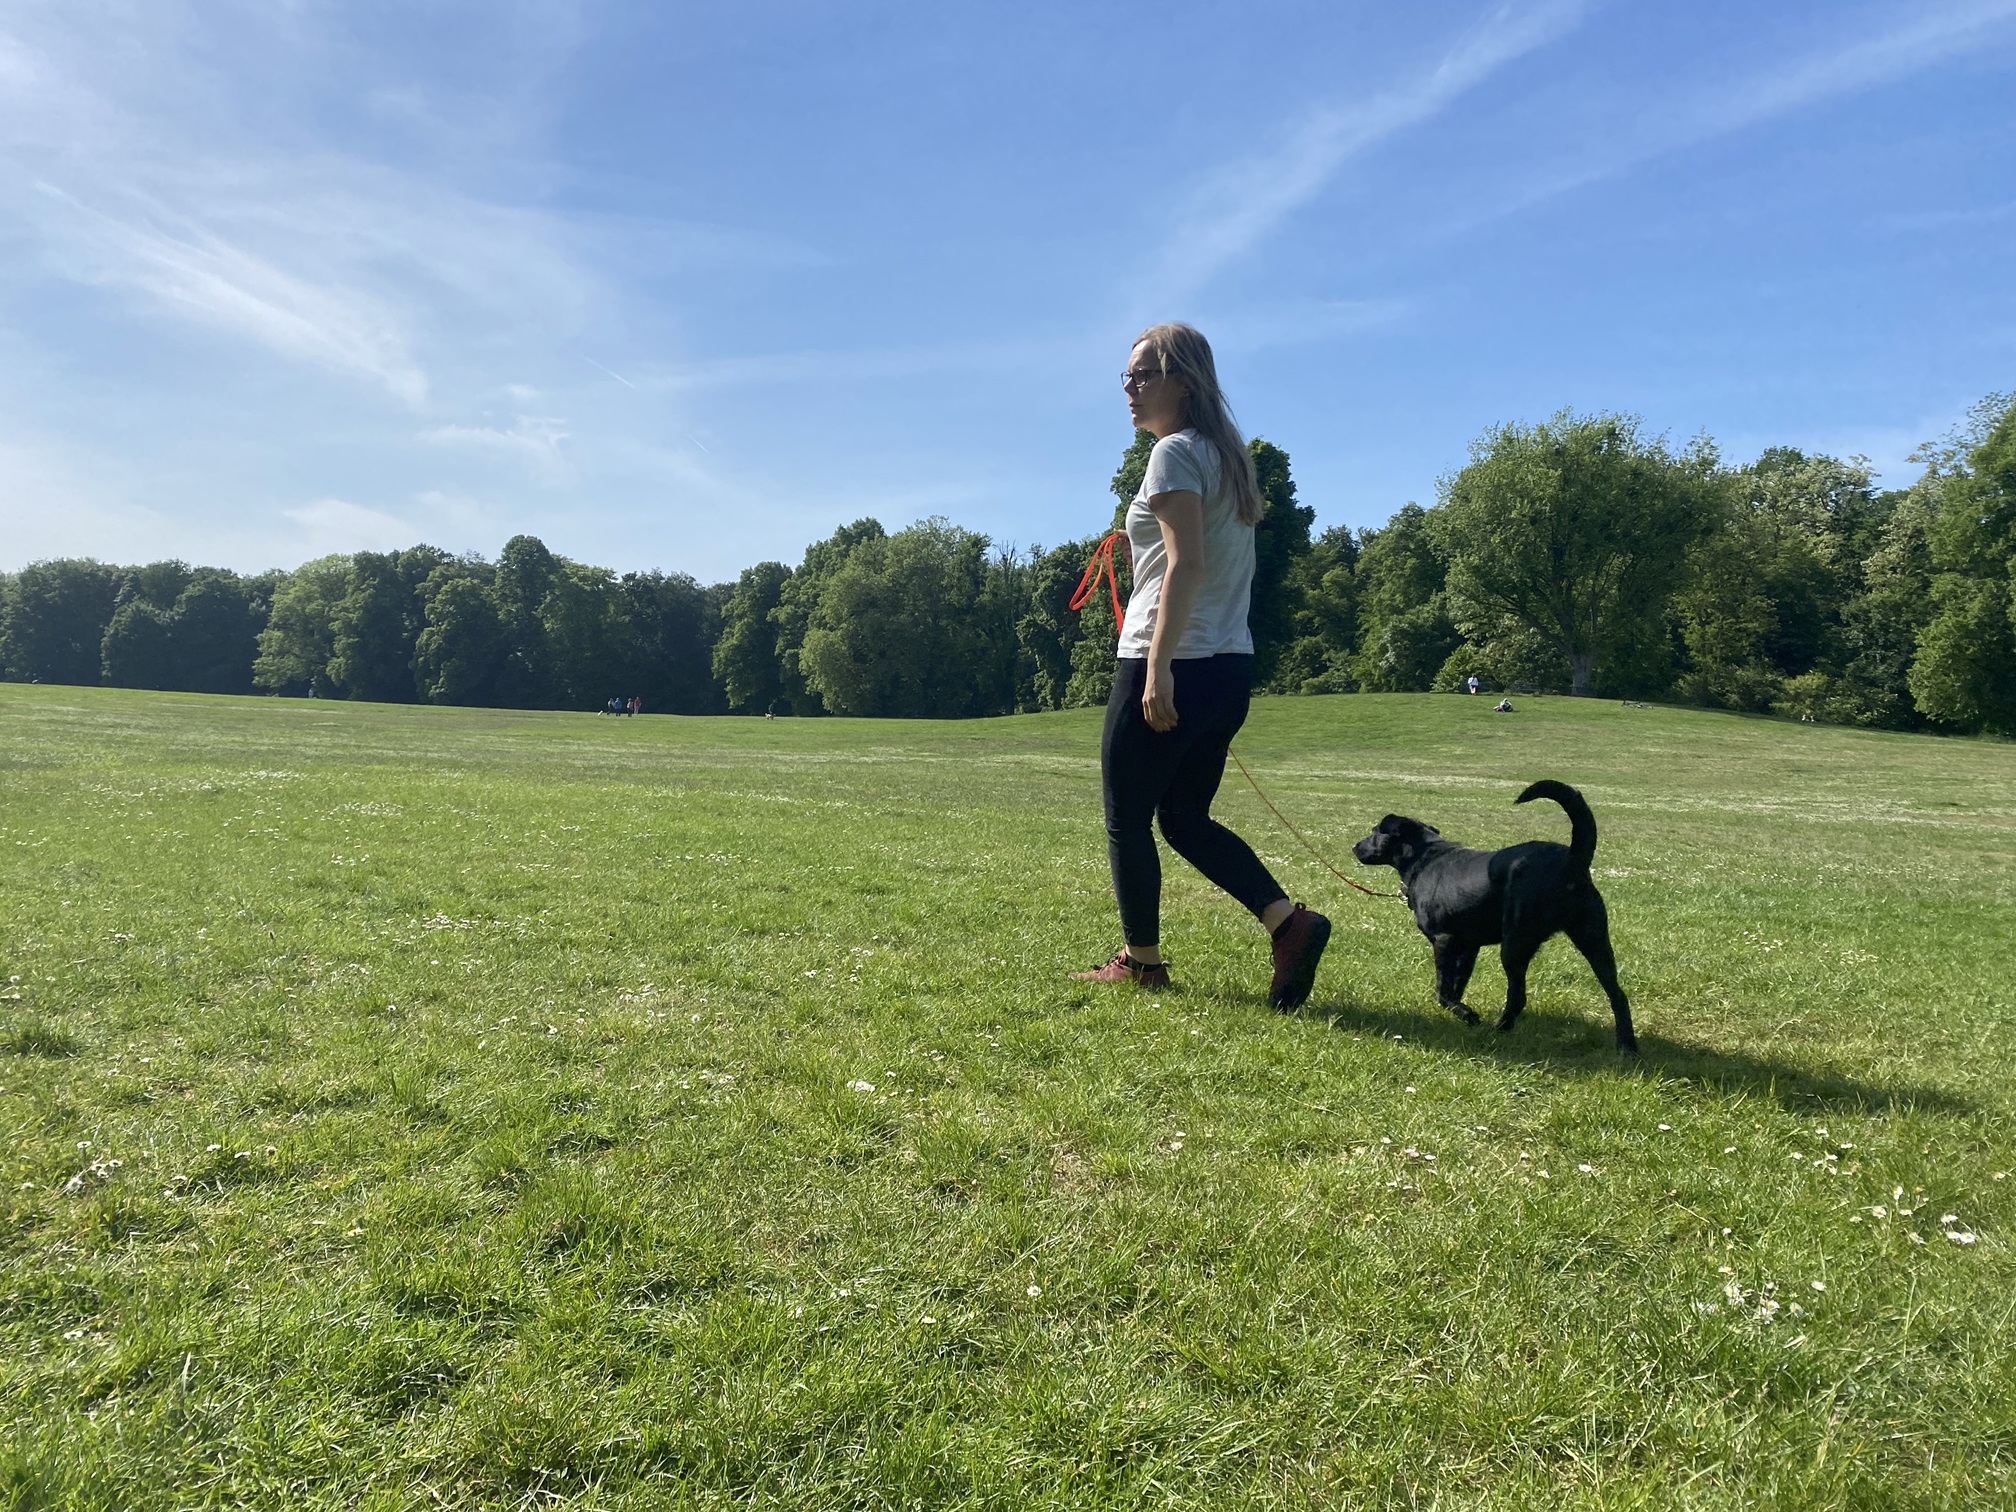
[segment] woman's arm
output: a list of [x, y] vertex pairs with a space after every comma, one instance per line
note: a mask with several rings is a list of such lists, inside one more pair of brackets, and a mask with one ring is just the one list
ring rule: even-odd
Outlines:
[[1187, 627], [1204, 574], [1203, 496], [1192, 490], [1181, 490], [1153, 495], [1146, 501], [1160, 526], [1166, 562], [1155, 625], [1150, 646], [1142, 704], [1144, 719], [1157, 733], [1173, 729], [1177, 722], [1170, 664]]

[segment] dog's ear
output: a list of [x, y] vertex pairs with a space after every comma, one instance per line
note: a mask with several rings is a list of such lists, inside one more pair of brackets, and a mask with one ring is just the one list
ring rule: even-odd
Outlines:
[[1441, 833], [1437, 827], [1422, 823], [1419, 827], [1423, 840], [1430, 840], [1439, 838]]
[[1403, 832], [1410, 822], [1403, 816], [1389, 813], [1378, 823], [1377, 830], [1389, 834], [1398, 834]]

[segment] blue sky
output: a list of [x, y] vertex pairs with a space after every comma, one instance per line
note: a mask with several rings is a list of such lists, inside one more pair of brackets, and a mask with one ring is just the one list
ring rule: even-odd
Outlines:
[[521, 530], [580, 560], [723, 579], [871, 513], [893, 528], [933, 513], [1026, 547], [1104, 528], [1107, 480], [1129, 435], [1117, 379], [1133, 332], [1152, 319], [1191, 319], [1210, 335], [1244, 427], [1284, 445], [1320, 524], [1372, 525], [1434, 489], [1485, 427], [1567, 408], [1629, 410], [1678, 441], [1705, 430], [1739, 461], [1774, 443], [1871, 457], [1887, 483], [1909, 481], [1907, 454], [2016, 372], [2016, 0], [1475, 0], [973, 5], [755, 0], [712, 6], [545, 0], [0, 0], [0, 568], [59, 553], [135, 561], [170, 555], [249, 570], [418, 541], [489, 554]]

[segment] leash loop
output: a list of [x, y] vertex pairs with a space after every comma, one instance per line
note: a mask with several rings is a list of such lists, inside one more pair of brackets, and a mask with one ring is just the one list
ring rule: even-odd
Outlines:
[[1068, 605], [1070, 611], [1080, 611], [1091, 601], [1102, 578], [1108, 586], [1117, 634], [1125, 619], [1119, 595], [1114, 559], [1115, 545], [1123, 538], [1124, 532], [1116, 530], [1104, 537], [1094, 549]]

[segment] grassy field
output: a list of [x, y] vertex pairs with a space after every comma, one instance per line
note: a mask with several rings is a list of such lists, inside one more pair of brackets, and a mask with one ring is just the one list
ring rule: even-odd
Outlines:
[[[1623, 1061], [1593, 977], [1563, 943], [1541, 956], [1531, 1011], [1512, 1036], [1462, 1026], [1433, 1006], [1428, 951], [1400, 906], [1339, 888], [1237, 788], [1220, 808], [1339, 929], [1308, 1009], [1269, 1013], [1260, 931], [1179, 865], [1170, 867], [1164, 934], [1178, 982], [1160, 995], [1067, 982], [1117, 944], [1098, 819], [1094, 712], [957, 724], [597, 718], [0, 686], [0, 1507], [179, 1507], [1979, 1507], [2016, 1505], [2016, 1025], [2016, 748], [1552, 699], [1494, 718], [1483, 700], [1402, 696], [1262, 701], [1239, 748], [1273, 795], [1334, 858], [1389, 809], [1481, 846], [1567, 833], [1558, 810], [1509, 800], [1543, 774], [1582, 786], [1603, 828], [1596, 862], [1645, 1054]], [[1470, 999], [1493, 1012], [1503, 980], [1487, 957]]]

